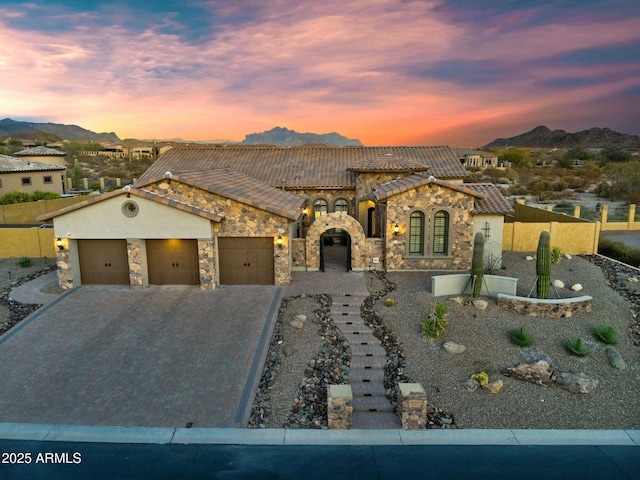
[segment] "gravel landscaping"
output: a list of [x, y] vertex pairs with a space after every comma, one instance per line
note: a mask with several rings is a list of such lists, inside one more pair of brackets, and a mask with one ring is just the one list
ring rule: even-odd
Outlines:
[[[388, 360], [389, 366], [401, 380], [422, 383], [430, 401], [430, 428], [601, 429], [640, 429], [640, 332], [638, 316], [640, 309], [640, 287], [627, 279], [640, 276], [640, 271], [597, 257], [574, 257], [552, 267], [552, 278], [562, 280], [567, 287], [558, 290], [561, 297], [588, 295], [593, 297], [591, 313], [560, 319], [520, 316], [499, 309], [494, 299], [484, 298], [490, 304], [486, 310], [479, 310], [470, 304], [462, 305], [452, 302], [452, 297], [433, 298], [430, 292], [431, 272], [389, 273], [383, 277], [368, 272], [368, 288], [379, 297], [366, 308], [394, 351]], [[319, 336], [318, 329], [322, 322], [317, 300], [295, 299], [281, 311], [281, 328], [269, 354], [273, 362], [265, 366], [265, 375], [254, 410], [263, 412], [262, 418], [252, 417], [251, 427], [326, 428], [326, 423], [312, 422], [323, 409], [323, 390], [327, 388], [319, 382], [316, 402], [311, 402], [313, 415], [300, 407], [298, 385], [308, 383], [311, 365], [316, 365], [319, 349], [327, 353], [327, 335]], [[588, 394], [575, 394], [557, 386], [542, 386], [508, 377], [501, 373], [504, 369], [537, 360], [547, 360], [555, 371], [585, 374], [598, 381], [597, 387]], [[535, 262], [525, 260], [526, 254], [509, 252], [504, 254], [502, 274], [519, 278], [518, 295], [527, 296], [535, 279]], [[612, 367], [605, 352], [606, 345], [594, 340], [592, 328], [604, 324], [614, 327], [619, 333], [619, 343], [616, 347], [627, 365], [622, 371]], [[422, 335], [421, 324], [427, 314], [432, 312], [437, 302], [445, 302], [449, 308], [448, 326], [438, 340], [429, 340]], [[504, 386], [497, 394], [483, 390], [469, 392], [463, 384], [471, 375], [485, 371], [490, 381], [502, 380]], [[534, 336], [533, 346], [523, 348], [515, 346], [508, 338], [508, 330], [524, 327]], [[581, 337], [591, 352], [587, 357], [572, 356], [564, 349], [564, 342], [571, 337]], [[292, 315], [301, 313], [319, 321], [306, 321], [303, 331], [294, 333], [287, 324]], [[466, 352], [452, 355], [442, 348], [446, 341], [465, 345]], [[287, 357], [282, 352], [283, 345], [289, 345], [297, 352]], [[583, 291], [573, 293], [568, 287], [576, 283], [583, 285]], [[388, 296], [396, 301], [392, 308], [384, 305]], [[292, 416], [303, 417], [307, 420], [292, 422]], [[393, 398], [394, 393], [390, 387], [387, 393]], [[394, 291], [379, 295], [391, 287]]]

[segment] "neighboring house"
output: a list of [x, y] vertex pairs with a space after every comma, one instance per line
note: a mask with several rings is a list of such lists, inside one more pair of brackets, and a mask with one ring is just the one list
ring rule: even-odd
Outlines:
[[52, 192], [60, 194], [64, 194], [64, 181], [66, 168], [50, 164], [26, 160], [10, 156], [0, 155], [0, 196], [10, 192], [18, 191], [22, 191], [26, 193], [32, 193], [37, 190]]
[[155, 284], [197, 284], [208, 290], [224, 284], [287, 284], [294, 270], [322, 271], [324, 245], [335, 239], [346, 240], [345, 268], [354, 270], [383, 269], [390, 271], [421, 270], [469, 270], [474, 233], [487, 227], [496, 252], [501, 252], [503, 216], [514, 212], [493, 184], [462, 184], [467, 174], [454, 151], [447, 147], [319, 147], [187, 146], [170, 149], [155, 162], [134, 185], [87, 200], [76, 205], [39, 217], [39, 221], [53, 219], [55, 234], [59, 239], [58, 268], [61, 287], [69, 288], [88, 283], [121, 283], [137, 288]]
[[66, 152], [42, 146], [35, 146], [37, 147], [30, 148], [16, 152], [13, 155], [27, 161], [33, 161], [58, 166], [66, 168]]
[[499, 164], [497, 155], [489, 152], [465, 149], [458, 149], [460, 160], [465, 167], [490, 168], [497, 168]]

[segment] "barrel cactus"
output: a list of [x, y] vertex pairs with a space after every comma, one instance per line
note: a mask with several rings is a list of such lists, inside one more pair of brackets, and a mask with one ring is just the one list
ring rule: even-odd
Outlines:
[[479, 232], [475, 234], [474, 243], [472, 261], [472, 265], [471, 278], [473, 282], [473, 290], [472, 297], [479, 297], [480, 295], [483, 278], [483, 269], [484, 247], [485, 240], [482, 233]]
[[551, 260], [550, 235], [549, 231], [546, 230], [541, 232], [537, 250], [537, 261], [536, 266], [537, 280], [536, 284], [537, 298], [542, 299], [548, 298], [548, 294], [550, 282], [550, 268]]

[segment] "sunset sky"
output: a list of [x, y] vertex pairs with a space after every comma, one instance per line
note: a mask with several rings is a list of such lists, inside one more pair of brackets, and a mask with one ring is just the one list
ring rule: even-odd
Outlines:
[[76, 124], [97, 132], [114, 131], [122, 138], [209, 140], [242, 140], [246, 134], [283, 126], [301, 132], [327, 133], [335, 131], [369, 145], [422, 145], [481, 146], [498, 137], [513, 136], [541, 125], [573, 132], [597, 126], [640, 135], [640, 0], [501, 0], [479, 1], [447, 0], [137, 0], [119, 1], [77, 0], [25, 1], [0, 0], [0, 119]]

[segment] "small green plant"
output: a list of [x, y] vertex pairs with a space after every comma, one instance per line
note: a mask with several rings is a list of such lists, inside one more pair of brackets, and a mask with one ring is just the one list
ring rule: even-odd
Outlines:
[[389, 307], [394, 306], [395, 304], [395, 302], [393, 298], [387, 298], [385, 301], [385, 305]]
[[560, 264], [562, 260], [563, 254], [563, 253], [559, 247], [556, 246], [552, 248], [551, 253], [551, 263], [554, 264]]
[[446, 318], [448, 311], [447, 305], [442, 302], [438, 302], [435, 307], [433, 313], [427, 316], [422, 324], [422, 329], [425, 335], [429, 338], [438, 338], [448, 325]]
[[568, 352], [580, 357], [586, 357], [589, 353], [587, 346], [583, 342], [582, 338], [571, 338], [564, 343], [565, 348]]
[[31, 259], [25, 256], [24, 256], [20, 258], [19, 259], [17, 263], [22, 268], [26, 268], [30, 266], [32, 262]]
[[593, 333], [596, 339], [606, 344], [611, 345], [618, 345], [618, 334], [614, 327], [602, 325], [594, 329]]
[[488, 384], [488, 376], [485, 372], [481, 372], [476, 374], [472, 374], [470, 378], [473, 380], [477, 381], [481, 386]]
[[522, 327], [520, 328], [509, 331], [509, 337], [512, 343], [516, 345], [521, 347], [525, 347], [530, 346], [533, 342], [533, 336], [527, 331]]

